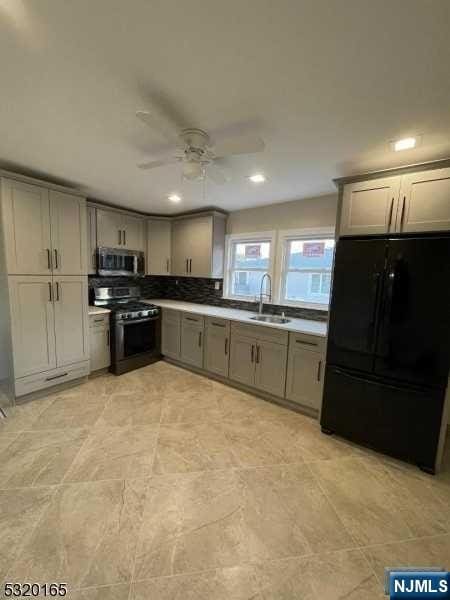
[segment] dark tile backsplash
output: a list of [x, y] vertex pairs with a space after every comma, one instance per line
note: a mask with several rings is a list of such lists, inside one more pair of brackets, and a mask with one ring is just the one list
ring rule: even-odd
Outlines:
[[[140, 285], [142, 298], [164, 298], [231, 308], [253, 311], [257, 310], [257, 303], [224, 299], [222, 295], [223, 279], [194, 278], [167, 276], [148, 276], [144, 278], [136, 279], [121, 277], [103, 277], [89, 276], [89, 288], [101, 286]], [[328, 315], [327, 311], [320, 311], [311, 309], [295, 308], [287, 306], [264, 304], [264, 312], [272, 314], [279, 314], [283, 313], [293, 318], [302, 318], [323, 321], [327, 320]], [[215, 290], [215, 281], [220, 281], [220, 290]]]

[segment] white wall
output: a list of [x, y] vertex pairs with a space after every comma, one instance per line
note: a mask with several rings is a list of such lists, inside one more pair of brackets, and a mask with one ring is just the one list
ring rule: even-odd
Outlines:
[[323, 227], [335, 227], [338, 194], [332, 194], [317, 197], [241, 210], [230, 213], [227, 224], [227, 234], [234, 234], [268, 230], [283, 230], [300, 228]]

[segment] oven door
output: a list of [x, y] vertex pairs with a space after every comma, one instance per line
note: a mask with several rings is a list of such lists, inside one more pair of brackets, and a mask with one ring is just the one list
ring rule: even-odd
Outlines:
[[115, 352], [115, 361], [125, 360], [131, 357], [146, 354], [158, 355], [160, 352], [160, 339], [161, 335], [160, 326], [160, 316], [156, 316], [130, 321], [120, 321], [115, 324], [114, 348]]
[[144, 264], [143, 253], [102, 247], [98, 249], [98, 274], [101, 276], [140, 276], [144, 274]]

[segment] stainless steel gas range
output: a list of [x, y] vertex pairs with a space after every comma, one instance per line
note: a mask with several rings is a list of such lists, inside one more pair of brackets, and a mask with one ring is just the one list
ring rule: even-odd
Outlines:
[[157, 306], [141, 302], [139, 287], [129, 286], [131, 287], [104, 287], [94, 288], [93, 305], [105, 307], [111, 310], [110, 326], [111, 330], [111, 371], [118, 375], [154, 362], [161, 358], [161, 325], [160, 310]]

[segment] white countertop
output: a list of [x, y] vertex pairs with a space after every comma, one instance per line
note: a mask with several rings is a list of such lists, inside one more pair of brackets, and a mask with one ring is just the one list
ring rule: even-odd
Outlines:
[[327, 323], [322, 321], [317, 321], [313, 320], [290, 318], [289, 323], [281, 324], [254, 321], [250, 319], [257, 313], [248, 311], [230, 308], [179, 301], [175, 300], [159, 299], [146, 299], [142, 302], [147, 302], [162, 307], [187, 312], [242, 322], [259, 326], [276, 328], [276, 329], [313, 335], [322, 337], [326, 337], [327, 333]]
[[88, 310], [88, 314], [91, 315], [108, 314], [111, 312], [110, 309], [102, 307], [89, 305]]

